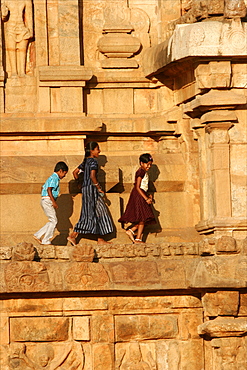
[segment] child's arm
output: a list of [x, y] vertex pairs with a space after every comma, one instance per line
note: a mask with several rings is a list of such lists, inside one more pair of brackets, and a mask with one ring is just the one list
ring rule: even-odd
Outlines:
[[90, 177], [94, 186], [96, 186], [96, 188], [97, 188], [99, 192], [104, 194], [103, 190], [101, 188], [100, 184], [98, 182], [96, 174], [96, 170], [91, 170], [90, 175]]
[[146, 195], [145, 193], [140, 187], [142, 179], [140, 176], [138, 176], [136, 182], [136, 188], [139, 193], [145, 200], [148, 204], [151, 204], [152, 203], [152, 199], [151, 197]]
[[77, 179], [78, 181], [79, 176], [80, 170], [81, 169], [77, 168], [73, 171], [73, 175], [76, 181]]
[[48, 187], [47, 190], [47, 192], [52, 202], [54, 208], [57, 209], [58, 207], [58, 206], [53, 196], [52, 191], [52, 187]]

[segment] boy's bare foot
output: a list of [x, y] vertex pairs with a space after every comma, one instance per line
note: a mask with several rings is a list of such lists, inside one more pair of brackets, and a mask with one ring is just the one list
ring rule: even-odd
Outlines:
[[34, 235], [33, 234], [33, 238], [40, 244], [42, 244], [42, 241], [39, 239]]
[[129, 230], [126, 230], [126, 233], [130, 240], [134, 243], [135, 242], [134, 233], [131, 229], [127, 229]]
[[140, 239], [135, 239], [134, 243], [139, 244], [139, 243], [146, 244]]
[[78, 245], [77, 244], [75, 238], [70, 237], [69, 235], [67, 238], [67, 240], [74, 246]]

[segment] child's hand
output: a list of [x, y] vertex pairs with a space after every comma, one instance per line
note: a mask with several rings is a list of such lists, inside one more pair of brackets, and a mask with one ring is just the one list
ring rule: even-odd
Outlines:
[[53, 207], [56, 209], [58, 209], [58, 204], [55, 202], [53, 202]]
[[152, 198], [149, 197], [146, 201], [148, 205], [149, 204], [152, 204]]

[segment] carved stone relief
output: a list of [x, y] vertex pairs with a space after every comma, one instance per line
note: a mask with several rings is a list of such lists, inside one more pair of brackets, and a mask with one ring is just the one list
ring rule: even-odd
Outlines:
[[246, 342], [245, 338], [237, 338], [232, 337], [228, 338], [214, 339], [210, 342], [213, 349], [213, 365], [215, 370], [246, 370]]
[[26, 68], [27, 48], [29, 40], [33, 37], [33, 25], [32, 2], [31, 0], [25, 0], [21, 1], [15, 0], [4, 0], [1, 5], [2, 19], [6, 24], [4, 32], [5, 40], [5, 45], [9, 60], [10, 67], [11, 73], [10, 77], [14, 78], [20, 76], [21, 77], [25, 76], [26, 72]]
[[108, 58], [103, 60], [102, 61], [102, 68], [137, 68], [138, 64], [134, 56], [138, 54], [141, 50], [141, 46], [148, 47], [150, 46], [149, 34], [150, 22], [148, 15], [143, 10], [136, 8], [127, 8], [122, 4], [109, 5], [111, 6], [106, 6], [104, 13], [105, 22], [103, 30], [104, 36], [98, 40], [98, 50]]
[[30, 243], [22, 242], [24, 243], [20, 243], [15, 247], [13, 248], [12, 255], [12, 260], [15, 261], [33, 261], [35, 256], [35, 249], [31, 243]]
[[80, 343], [72, 342], [66, 342], [62, 344], [37, 344], [30, 346], [23, 343], [16, 343], [14, 342], [10, 344], [9, 353], [9, 369], [28, 370], [84, 370], [85, 358], [83, 347]]
[[39, 262], [33, 262], [24, 261], [20, 262], [13, 262], [7, 265], [5, 271], [5, 281], [9, 291], [13, 291], [17, 289], [19, 291], [37, 291], [47, 289], [49, 283], [49, 279], [48, 275], [47, 270], [44, 264]]
[[141, 345], [137, 342], [130, 342], [128, 347], [126, 351], [126, 349], [121, 349], [119, 352], [119, 356], [116, 362], [116, 370], [156, 370], [157, 368], [156, 362], [153, 357], [151, 351], [148, 351], [147, 356], [147, 361], [144, 360], [140, 346]]
[[175, 21], [171, 21], [168, 25], [168, 33], [167, 37], [170, 37], [175, 28], [176, 24], [192, 23], [199, 22], [208, 19], [217, 20], [221, 21], [225, 18], [244, 18], [246, 15], [246, 2], [243, 0], [235, 1], [237, 0], [192, 0], [184, 5], [182, 11], [183, 15]]

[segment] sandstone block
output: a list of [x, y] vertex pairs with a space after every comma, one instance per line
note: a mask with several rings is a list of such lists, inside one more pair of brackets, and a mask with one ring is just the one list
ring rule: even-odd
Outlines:
[[116, 341], [125, 341], [136, 340], [155, 339], [174, 338], [177, 334], [178, 331], [177, 320], [175, 317], [166, 315], [156, 315], [150, 316], [140, 315], [124, 316], [120, 315], [115, 317], [115, 331]]
[[111, 281], [116, 284], [121, 284], [121, 286], [125, 285], [126, 286], [131, 286], [134, 282], [136, 286], [137, 285], [143, 285], [144, 281], [147, 286], [153, 284], [159, 283], [159, 277], [156, 264], [153, 262], [134, 262], [130, 261], [126, 262], [112, 263], [108, 266], [111, 277]]
[[184, 263], [182, 261], [174, 260], [167, 260], [165, 261], [159, 261], [157, 262], [158, 268], [160, 274], [160, 278], [162, 283], [162, 287], [167, 288], [172, 288], [174, 289], [179, 286], [181, 288], [186, 288], [187, 286], [186, 272]]
[[1, 370], [9, 370], [9, 362], [8, 347], [5, 345], [0, 345], [0, 366]]
[[0, 344], [3, 345], [9, 344], [9, 318], [5, 313], [1, 312], [0, 315]]
[[64, 274], [64, 282], [67, 289], [77, 289], [75, 290], [81, 289], [85, 289], [108, 288], [109, 278], [105, 269], [101, 264], [92, 263], [84, 262], [72, 262], [67, 269]]
[[184, 369], [195, 370], [203, 370], [204, 368], [203, 351], [203, 345], [202, 340], [198, 339], [193, 339], [195, 340], [183, 341], [180, 345], [180, 359], [182, 366]]
[[221, 238], [217, 240], [216, 249], [218, 253], [235, 253], [238, 251], [237, 248], [237, 244], [235, 239], [229, 236], [222, 236]]
[[46, 290], [49, 285], [49, 278], [46, 267], [43, 263], [36, 262], [22, 261], [21, 262], [17, 261], [18, 262], [13, 262], [7, 265], [5, 269], [5, 280], [8, 291], [31, 291]]
[[204, 311], [204, 315], [209, 316], [236, 316], [238, 311], [239, 301], [239, 292], [235, 291], [229, 292], [231, 291], [219, 291], [215, 293], [205, 293], [203, 297], [202, 298], [202, 302]]
[[15, 247], [13, 248], [12, 255], [12, 260], [15, 261], [33, 261], [35, 256], [35, 249], [31, 243], [30, 243], [22, 242], [24, 243], [20, 243]]
[[94, 344], [93, 347], [93, 369], [96, 370], [103, 370], [101, 369], [113, 370], [114, 368], [114, 346], [109, 344], [105, 344], [101, 343], [103, 344]]
[[92, 339], [94, 343], [98, 343], [102, 342], [113, 343], [114, 341], [114, 320], [112, 315], [94, 315], [92, 318]]
[[68, 340], [69, 330], [69, 318], [47, 317], [37, 317], [35, 318], [10, 318], [10, 337], [11, 341], [22, 342], [37, 342], [64, 341]]
[[180, 339], [183, 340], [195, 339], [199, 339], [199, 336], [197, 332], [197, 328], [202, 322], [202, 311], [200, 310], [195, 311], [191, 311], [187, 310], [189, 311], [183, 312], [181, 313], [178, 320], [179, 324], [179, 331]]
[[10, 247], [1, 247], [0, 252], [0, 260], [10, 260], [12, 255], [12, 248]]
[[240, 303], [239, 314], [241, 315], [245, 315], [243, 316], [247, 315], [247, 292], [246, 294], [244, 293], [242, 294], [240, 294]]
[[247, 320], [244, 318], [234, 318], [230, 317], [226, 318], [221, 318], [217, 318], [206, 322], [198, 326], [198, 334], [203, 335], [207, 335], [211, 337], [211, 338], [216, 337], [242, 336], [243, 335], [247, 332]]
[[2, 306], [2, 310], [7, 312], [11, 317], [11, 315], [20, 316], [60, 316], [63, 311], [63, 302], [62, 298], [50, 298], [31, 298], [27, 300], [25, 298], [21, 298], [17, 300], [13, 299], [4, 301]]
[[179, 369], [181, 365], [181, 354], [179, 346], [179, 341], [170, 340], [168, 341], [157, 341], [155, 345], [156, 351], [156, 357], [157, 361], [158, 369], [163, 370], [171, 369], [174, 370], [179, 370]]
[[66, 315], [72, 314], [76, 312], [86, 311], [103, 310], [107, 310], [108, 308], [108, 302], [107, 298], [101, 297], [72, 297], [68, 298], [64, 298], [63, 301], [63, 309]]
[[90, 339], [90, 320], [89, 316], [83, 316], [81, 317], [73, 317], [73, 338], [76, 340], [85, 341], [89, 341]]

